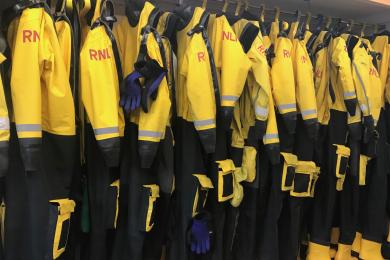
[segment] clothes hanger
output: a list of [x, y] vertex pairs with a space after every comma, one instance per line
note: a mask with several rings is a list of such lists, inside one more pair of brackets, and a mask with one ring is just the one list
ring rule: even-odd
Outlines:
[[350, 19], [349, 21], [349, 25], [347, 31], [349, 33], [353, 32], [352, 31], [352, 29], [355, 24], [353, 19]]
[[242, 1], [241, 0], [237, 0], [237, 5], [235, 11], [234, 16], [237, 16], [235, 17], [239, 16], [241, 9]]
[[329, 31], [330, 30], [330, 26], [332, 22], [332, 17], [328, 16], [326, 20], [325, 29], [325, 30]]
[[365, 35], [366, 23], [363, 23], [360, 33], [360, 37], [364, 37]]
[[229, 0], [224, 0], [224, 4], [222, 8], [222, 13], [226, 13], [229, 5]]
[[207, 0], [203, 0], [202, 4], [202, 8], [205, 9], [206, 9], [207, 5]]
[[310, 25], [312, 16], [311, 12], [307, 12], [306, 14], [305, 23], [305, 31], [308, 30], [310, 30]]
[[274, 11], [275, 10], [274, 22], [279, 22], [280, 12], [280, 8], [279, 7], [275, 7]]
[[260, 8], [259, 23], [260, 29], [263, 36], [266, 35], [267, 35], [267, 29], [264, 23], [265, 19], [265, 6], [263, 3], [261, 6], [260, 4]]
[[295, 13], [295, 22], [299, 22], [302, 15], [300, 10], [298, 8]]

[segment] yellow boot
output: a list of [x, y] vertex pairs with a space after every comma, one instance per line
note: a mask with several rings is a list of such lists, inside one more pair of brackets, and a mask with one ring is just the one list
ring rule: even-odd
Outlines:
[[354, 260], [358, 260], [358, 257], [360, 253], [361, 243], [362, 236], [361, 233], [357, 232], [356, 233], [355, 238], [352, 245], [352, 259]]
[[308, 253], [306, 259], [307, 260], [329, 260], [331, 259], [329, 253], [329, 246], [326, 246], [310, 242], [309, 241]]
[[364, 260], [384, 260], [384, 259], [381, 254], [381, 244], [379, 243], [364, 239], [362, 239], [361, 242], [361, 248], [359, 257]]
[[334, 259], [337, 260], [352, 260], [351, 251], [352, 251], [352, 247], [351, 245], [347, 245], [339, 243], [338, 245], [338, 249]]

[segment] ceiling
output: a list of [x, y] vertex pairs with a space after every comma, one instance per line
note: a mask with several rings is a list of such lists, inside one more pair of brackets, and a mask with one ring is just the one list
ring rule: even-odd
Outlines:
[[[266, 9], [272, 9], [276, 6], [279, 6], [282, 11], [295, 12], [298, 7], [304, 14], [309, 10], [312, 14], [316, 14], [320, 13], [326, 16], [339, 17], [345, 20], [354, 19], [354, 21], [370, 23], [383, 24], [390, 28], [390, 0], [381, 0], [389, 5], [376, 3], [369, 0], [249, 0], [250, 7], [249, 10], [253, 13], [259, 12], [258, 6], [262, 4], [266, 5]], [[213, 11], [222, 9], [224, 0], [208, 0], [207, 8]], [[161, 7], [171, 9], [175, 7], [179, 0], [155, 0]], [[184, 3], [187, 3], [193, 5], [201, 5], [202, 0], [180, 0]], [[234, 12], [236, 0], [229, 0], [229, 11]], [[122, 6], [125, 0], [114, 0], [121, 5], [119, 12], [123, 10]], [[272, 16], [272, 11], [268, 10], [265, 15]], [[283, 19], [283, 12], [281, 16]]]

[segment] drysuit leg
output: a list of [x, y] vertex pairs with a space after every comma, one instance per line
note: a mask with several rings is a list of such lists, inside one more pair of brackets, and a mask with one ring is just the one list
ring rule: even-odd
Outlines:
[[[189, 253], [187, 233], [192, 217], [194, 207], [195, 197], [199, 184], [193, 174], [200, 174], [205, 175], [206, 171], [204, 153], [197, 133], [192, 122], [185, 121], [185, 120], [177, 117], [176, 127], [180, 134], [175, 139], [175, 149], [180, 152], [180, 155], [174, 159], [179, 164], [175, 166], [177, 170], [175, 177], [176, 181], [175, 200], [175, 214], [176, 218], [175, 232], [173, 235], [172, 242], [167, 252], [167, 260], [186, 260], [193, 256]], [[197, 202], [198, 206], [202, 202]]]
[[330, 120], [328, 128], [328, 142], [327, 146], [328, 150], [327, 162], [323, 162], [321, 166], [321, 172], [316, 187], [313, 204], [312, 220], [310, 230], [310, 240], [307, 259], [310, 260], [325, 260], [329, 259], [330, 233], [334, 213], [336, 197], [336, 185], [337, 181], [336, 172], [337, 156], [334, 144], [343, 145], [344, 146], [347, 132], [347, 113], [334, 110], [331, 110]]
[[107, 214], [111, 213], [107, 200], [109, 193], [110, 186], [113, 181], [112, 171], [110, 169], [106, 164], [104, 159], [93, 133], [92, 127], [87, 124], [86, 135], [86, 157], [88, 177], [88, 187], [89, 205], [91, 229], [90, 228], [88, 251], [88, 258], [96, 260], [101, 259], [107, 259], [110, 253], [107, 247]]
[[5, 215], [5, 233], [4, 242], [5, 260], [20, 260], [29, 259], [28, 238], [28, 213], [28, 204], [27, 181], [20, 153], [18, 141], [14, 124], [11, 124], [11, 129], [9, 157], [13, 159], [9, 161], [9, 168], [6, 176], [5, 195], [6, 212]]
[[377, 129], [379, 133], [379, 139], [377, 143], [377, 156], [368, 163], [371, 164], [370, 172], [366, 176], [366, 185], [364, 195], [367, 199], [364, 207], [365, 216], [362, 228], [362, 240], [361, 245], [360, 258], [365, 259], [379, 259], [382, 257], [380, 251], [381, 244], [386, 238], [387, 227], [386, 200], [388, 186], [387, 185], [388, 173], [387, 175], [388, 161], [386, 139], [386, 128], [383, 111], [382, 110], [377, 125]]

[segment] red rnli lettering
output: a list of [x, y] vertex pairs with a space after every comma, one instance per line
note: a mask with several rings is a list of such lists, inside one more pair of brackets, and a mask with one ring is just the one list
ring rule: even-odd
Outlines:
[[265, 54], [265, 49], [264, 45], [259, 45], [257, 48], [258, 52], [263, 55]]
[[22, 37], [23, 35], [23, 43], [28, 42], [36, 42], [40, 40], [40, 37], [37, 31], [33, 30], [23, 30]]
[[205, 52], [198, 52], [197, 54], [198, 62], [205, 61]]
[[307, 58], [305, 56], [301, 56], [301, 61], [302, 63], [306, 63], [307, 62]]
[[224, 39], [229, 40], [234, 42], [238, 40], [237, 39], [233, 34], [232, 32], [228, 32], [222, 31], [222, 39], [224, 40], [226, 40]]
[[370, 76], [374, 76], [378, 78], [379, 78], [379, 75], [376, 69], [374, 68], [370, 68], [369, 73]]
[[91, 49], [89, 50], [90, 60], [103, 60], [111, 58], [110, 54], [109, 53], [108, 48], [104, 49], [98, 50]]
[[320, 70], [316, 70], [315, 73], [315, 77], [320, 78], [322, 77], [322, 71]]
[[283, 57], [286, 58], [290, 58], [291, 56], [290, 55], [290, 51], [284, 49], [283, 52]]

